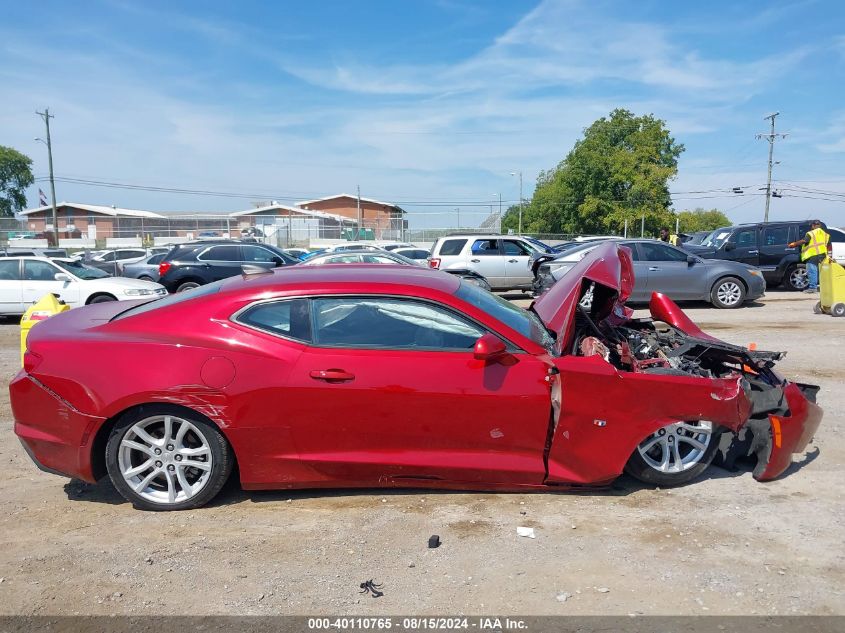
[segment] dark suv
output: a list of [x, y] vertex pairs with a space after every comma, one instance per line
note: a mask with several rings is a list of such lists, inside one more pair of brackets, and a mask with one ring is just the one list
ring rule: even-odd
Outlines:
[[801, 220], [739, 225], [717, 229], [699, 245], [681, 244], [682, 248], [703, 258], [739, 261], [759, 268], [763, 274], [769, 288], [783, 284], [791, 290], [803, 290], [809, 285], [805, 267], [800, 260], [800, 248], [789, 248], [789, 243], [803, 238], [810, 228], [810, 220]]
[[169, 292], [182, 292], [211, 282], [241, 274], [243, 265], [253, 265], [269, 269], [276, 267], [298, 264], [298, 260], [272, 246], [261, 244], [227, 240], [223, 241], [206, 241], [184, 244], [174, 247], [165, 257], [159, 265], [160, 283], [166, 287]]

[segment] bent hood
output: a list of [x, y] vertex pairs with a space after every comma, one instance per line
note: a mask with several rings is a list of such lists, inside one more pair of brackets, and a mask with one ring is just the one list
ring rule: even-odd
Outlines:
[[617, 292], [616, 304], [612, 308], [621, 310], [625, 302], [630, 296], [634, 286], [634, 276], [631, 249], [614, 241], [607, 241], [593, 249], [545, 293], [533, 302], [530, 307], [550, 330], [557, 335], [559, 349], [564, 349], [570, 344], [577, 306], [583, 290], [591, 282], [605, 286]]

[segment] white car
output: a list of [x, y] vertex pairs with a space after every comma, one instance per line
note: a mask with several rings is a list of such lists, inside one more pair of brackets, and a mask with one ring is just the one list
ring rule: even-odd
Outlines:
[[827, 231], [831, 239], [831, 255], [833, 260], [842, 265], [845, 265], [845, 232], [844, 230], [828, 226]]
[[74, 307], [100, 302], [165, 296], [168, 292], [162, 285], [142, 280], [110, 276], [104, 272], [69, 258], [53, 259], [42, 257], [0, 257], [0, 315], [21, 315], [34, 303], [49, 293], [54, 293], [67, 304]]

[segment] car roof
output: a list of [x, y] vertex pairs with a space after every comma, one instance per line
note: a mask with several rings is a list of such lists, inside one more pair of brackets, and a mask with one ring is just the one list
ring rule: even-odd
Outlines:
[[281, 289], [292, 286], [304, 286], [324, 284], [356, 286], [370, 284], [389, 284], [415, 286], [451, 294], [456, 291], [461, 282], [456, 276], [418, 266], [374, 264], [327, 264], [319, 266], [293, 266], [273, 269], [269, 274], [246, 275], [230, 278], [220, 290], [227, 292], [242, 290], [255, 290], [256, 284], [260, 284], [263, 290]]

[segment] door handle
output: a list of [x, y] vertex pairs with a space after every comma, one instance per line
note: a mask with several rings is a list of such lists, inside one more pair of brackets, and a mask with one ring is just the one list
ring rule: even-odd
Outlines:
[[320, 380], [331, 383], [335, 383], [351, 381], [355, 378], [354, 374], [349, 373], [341, 369], [327, 369], [325, 370], [312, 370], [310, 373], [310, 377], [316, 380]]
[[756, 255], [760, 252], [757, 250], [751, 250], [747, 253], [749, 253], [749, 255]]
[[518, 260], [516, 259], [511, 259], [506, 261], [508, 261], [508, 263], [518, 263]]
[[480, 259], [471, 259], [470, 261], [473, 263], [480, 263]]
[[650, 267], [649, 266], [648, 271], [659, 271], [660, 269], [660, 268], [655, 266], [654, 267]]

